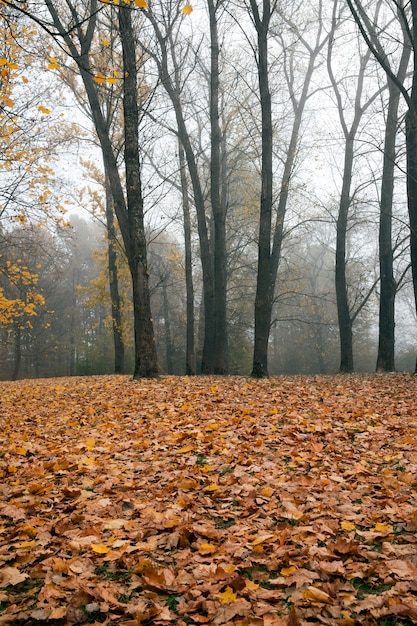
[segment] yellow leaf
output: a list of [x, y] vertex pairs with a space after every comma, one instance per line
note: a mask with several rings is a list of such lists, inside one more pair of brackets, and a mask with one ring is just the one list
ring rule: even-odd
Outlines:
[[106, 554], [112, 549], [104, 544], [100, 543], [101, 544], [91, 544], [91, 548], [95, 553], [100, 554]]
[[2, 98], [2, 100], [5, 106], [12, 107], [15, 105], [14, 101], [6, 95], [3, 95]]
[[293, 566], [288, 566], [290, 567], [285, 567], [280, 570], [280, 574], [285, 577], [291, 576], [292, 575], [297, 571], [297, 567]]
[[347, 521], [342, 521], [340, 525], [343, 530], [350, 531], [355, 530], [356, 526], [352, 523]]
[[260, 495], [266, 497], [270, 497], [273, 495], [274, 491], [271, 487], [265, 487], [260, 491]]
[[220, 487], [218, 484], [214, 483], [213, 483], [209, 485], [203, 490], [209, 492], [214, 492], [221, 488]]
[[107, 39], [103, 39], [101, 43], [103, 47], [106, 47], [110, 45], [110, 40]]
[[225, 591], [221, 593], [219, 593], [219, 595], [221, 599], [221, 603], [229, 603], [233, 602], [237, 599], [237, 595], [230, 586], [227, 586]]
[[107, 78], [107, 83], [111, 85], [113, 85], [117, 83], [117, 79], [114, 77], [109, 77], [111, 78]]
[[148, 9], [148, 5], [146, 1], [147, 0], [134, 0], [135, 5], [139, 7], [139, 8]]
[[208, 543], [204, 543], [199, 546], [199, 553], [203, 555], [207, 554], [211, 554], [217, 551], [217, 546], [213, 544]]
[[5, 65], [9, 64], [8, 63], [8, 62], [7, 58], [2, 57], [1, 59], [0, 57], [0, 66]]
[[190, 4], [186, 4], [183, 8], [182, 10], [183, 14], [188, 15], [190, 15], [192, 13], [193, 9], [191, 5]]
[[8, 64], [8, 68], [11, 69], [18, 69], [19, 67], [19, 65], [15, 62], [9, 62]]
[[51, 110], [46, 107], [42, 105], [40, 105], [37, 107], [40, 112], [46, 115], [49, 115], [51, 112]]
[[179, 450], [179, 453], [186, 453], [191, 451], [195, 448], [194, 447], [193, 445], [189, 445], [184, 447]]
[[15, 451], [17, 454], [25, 456], [27, 452], [27, 448], [23, 447], [17, 447], [15, 450]]
[[97, 84], [101, 84], [105, 82], [106, 79], [105, 78], [102, 73], [99, 72], [94, 78], [94, 80]]
[[92, 451], [95, 447], [95, 439], [91, 437], [88, 437], [86, 440], [85, 447], [90, 451]]
[[394, 530], [393, 526], [389, 524], [377, 523], [373, 529], [371, 530], [385, 536], [393, 533], [395, 531]]

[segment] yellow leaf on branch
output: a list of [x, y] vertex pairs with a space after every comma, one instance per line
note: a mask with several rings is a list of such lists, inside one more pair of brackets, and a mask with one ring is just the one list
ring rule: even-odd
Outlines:
[[106, 79], [105, 78], [101, 72], [100, 72], [94, 77], [94, 81], [98, 84], [101, 84], [105, 82]]
[[188, 4], [186, 4], [183, 8], [182, 10], [183, 14], [188, 15], [190, 15], [191, 14], [193, 10], [192, 5]]
[[42, 105], [40, 105], [37, 107], [40, 112], [46, 115], [49, 115], [51, 112], [52, 111], [48, 108]]
[[146, 0], [134, 0], [135, 5], [140, 8], [144, 9], [148, 9], [149, 8], [147, 3]]

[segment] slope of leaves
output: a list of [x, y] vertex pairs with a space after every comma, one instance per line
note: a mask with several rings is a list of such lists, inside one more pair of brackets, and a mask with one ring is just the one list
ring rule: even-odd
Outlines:
[[73, 378], [1, 383], [0, 442], [0, 624], [226, 624], [266, 626], [318, 623], [351, 626], [358, 624], [403, 625], [417, 623], [417, 378], [406, 375], [334, 377], [279, 377], [261, 381], [242, 378], [167, 378], [134, 382], [126, 377]]

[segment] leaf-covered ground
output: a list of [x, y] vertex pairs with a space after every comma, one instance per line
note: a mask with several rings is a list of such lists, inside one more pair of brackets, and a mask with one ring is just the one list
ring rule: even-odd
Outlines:
[[403, 625], [417, 623], [417, 377], [404, 375], [336, 377], [280, 377], [259, 381], [243, 378], [174, 378], [134, 382], [127, 377], [73, 378], [0, 383], [0, 624], [168, 624], [232, 624], [244, 626], [295, 626], [316, 623], [352, 626], [356, 624]]

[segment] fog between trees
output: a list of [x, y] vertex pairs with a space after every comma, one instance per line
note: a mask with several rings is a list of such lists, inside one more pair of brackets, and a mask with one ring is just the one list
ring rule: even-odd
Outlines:
[[[414, 215], [412, 155], [414, 100], [414, 2], [383, 0], [376, 2], [294, 2], [198, 0], [192, 5], [168, 1], [117, 3], [92, 1], [45, 2], [4, 3], [1, 10], [2, 113], [1, 120], [3, 206], [0, 215], [0, 338], [2, 350], [1, 378], [124, 372], [142, 376], [203, 373], [264, 375], [410, 369], [415, 367], [415, 302], [412, 280], [410, 244]], [[93, 158], [77, 160], [77, 173], [66, 187], [61, 155], [69, 150]], [[39, 149], [35, 165], [27, 168], [27, 156]], [[63, 224], [62, 206], [70, 209], [69, 226]], [[49, 85], [38, 93], [35, 84]]]

